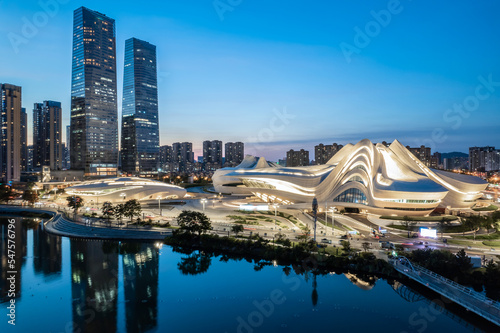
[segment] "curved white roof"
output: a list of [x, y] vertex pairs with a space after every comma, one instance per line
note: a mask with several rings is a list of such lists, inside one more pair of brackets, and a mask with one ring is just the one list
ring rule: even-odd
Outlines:
[[213, 176], [214, 186], [217, 191], [227, 193], [252, 193], [266, 200], [276, 200], [287, 204], [291, 203], [310, 202], [314, 196], [321, 202], [329, 202], [341, 205], [398, 212], [403, 211], [427, 214], [439, 205], [461, 208], [470, 207], [481, 196], [480, 192], [486, 188], [487, 183], [476, 177], [460, 175], [438, 170], [431, 170], [424, 165], [396, 139], [389, 147], [381, 144], [374, 145], [370, 140], [365, 139], [354, 145], [350, 144], [345, 146], [324, 165], [300, 167], [282, 167], [270, 164], [264, 160], [249, 156], [237, 167], [217, 170]]

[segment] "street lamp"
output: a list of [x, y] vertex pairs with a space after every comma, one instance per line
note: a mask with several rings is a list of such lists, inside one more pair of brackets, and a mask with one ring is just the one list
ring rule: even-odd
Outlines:
[[327, 227], [328, 223], [328, 202], [329, 201], [325, 200], [325, 224]]
[[201, 198], [201, 202], [203, 205], [203, 214], [205, 211], [205, 205], [207, 201], [206, 197], [205, 199], [204, 197], [202, 200]]
[[159, 196], [157, 197], [158, 201], [159, 213], [160, 216], [162, 216], [161, 206], [160, 204], [161, 196]]
[[314, 240], [316, 243], [316, 236], [317, 220], [318, 202], [316, 198], [316, 196], [313, 200], [312, 205], [312, 210], [314, 218]]
[[333, 207], [328, 210], [332, 213], [332, 235], [334, 235], [334, 221], [335, 223], [334, 217], [334, 213], [336, 209], [337, 208]]
[[279, 206], [278, 204], [274, 203], [273, 206], [275, 210], [275, 222], [274, 220], [275, 224], [274, 222], [275, 226], [275, 230], [276, 228], [277, 213], [277, 209]]

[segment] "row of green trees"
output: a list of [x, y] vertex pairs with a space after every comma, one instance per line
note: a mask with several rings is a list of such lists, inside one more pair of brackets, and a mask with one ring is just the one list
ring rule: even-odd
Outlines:
[[109, 220], [113, 217], [116, 217], [121, 222], [123, 217], [127, 217], [130, 218], [130, 222], [132, 222], [134, 217], [139, 217], [142, 211], [140, 203], [136, 199], [132, 199], [122, 203], [114, 205], [110, 202], [104, 202], [101, 208], [103, 217]]
[[[122, 203], [114, 205], [110, 202], [104, 202], [101, 208], [102, 212], [102, 216], [109, 221], [111, 218], [115, 217], [121, 221], [123, 217], [129, 217], [131, 222], [135, 216], [139, 217], [142, 211], [140, 203], [136, 199], [132, 199]], [[70, 196], [66, 198], [67, 202], [67, 206], [74, 210], [75, 215], [80, 207], [84, 207], [84, 200], [79, 196]]]

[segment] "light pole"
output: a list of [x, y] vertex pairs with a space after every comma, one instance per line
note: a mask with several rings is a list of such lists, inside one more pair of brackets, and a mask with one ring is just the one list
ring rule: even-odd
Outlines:
[[159, 213], [160, 216], [162, 216], [161, 206], [160, 204], [161, 196], [159, 196], [157, 197], [158, 201]]
[[325, 201], [325, 224], [327, 227], [328, 223], [328, 207], [327, 203], [329, 202]]
[[332, 214], [332, 235], [334, 235], [334, 213], [336, 209], [337, 208], [333, 207], [329, 210]]
[[202, 200], [201, 198], [201, 202], [203, 205], [203, 213], [205, 213], [205, 205], [207, 201], [206, 197], [205, 199], [204, 197]]
[[317, 219], [318, 203], [316, 198], [314, 198], [312, 204], [312, 210], [314, 218], [314, 242], [316, 242], [316, 235], [317, 223]]
[[277, 213], [277, 209], [279, 206], [278, 204], [274, 203], [273, 206], [275, 210], [275, 219], [274, 221], [275, 229], [276, 231], [276, 227]]

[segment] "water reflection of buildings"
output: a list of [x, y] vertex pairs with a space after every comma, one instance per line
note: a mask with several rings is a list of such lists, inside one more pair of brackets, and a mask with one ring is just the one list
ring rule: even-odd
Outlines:
[[122, 245], [123, 255], [123, 265], [124, 291], [126, 302], [126, 324], [127, 332], [143, 332], [154, 328], [157, 324], [158, 274], [159, 264], [159, 249], [153, 244], [142, 243], [138, 244], [131, 243]]
[[99, 331], [114, 332], [117, 330], [117, 308], [118, 286], [118, 243], [110, 242], [89, 241], [77, 240], [72, 239], [71, 242], [71, 268], [73, 308], [73, 332], [95, 332]]
[[55, 274], [60, 275], [62, 266], [62, 238], [58, 236], [52, 235], [44, 231], [39, 227], [33, 230], [33, 259], [34, 269], [36, 273], [40, 273], [46, 276], [54, 275]]
[[351, 273], [344, 273], [344, 277], [345, 276], [355, 285], [361, 289], [366, 290], [371, 290], [374, 286], [377, 279], [375, 276], [363, 276]]
[[[4, 218], [0, 218], [0, 275], [0, 288], [1, 292], [0, 297], [0, 304], [7, 301], [11, 298], [8, 297], [10, 285], [9, 281], [7, 280], [11, 275], [8, 271], [15, 271], [15, 288], [16, 298], [20, 298], [21, 284], [21, 270], [24, 263], [27, 251], [26, 247], [27, 239], [27, 228], [26, 224], [22, 222], [22, 218], [18, 217], [14, 219], [14, 226], [15, 236], [14, 241], [15, 249], [11, 248], [15, 254], [13, 256], [11, 252], [9, 257], [9, 241], [8, 224], [10, 219]], [[15, 263], [13, 267], [9, 267], [9, 260], [14, 259]]]

